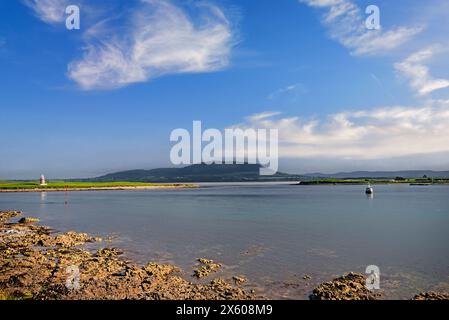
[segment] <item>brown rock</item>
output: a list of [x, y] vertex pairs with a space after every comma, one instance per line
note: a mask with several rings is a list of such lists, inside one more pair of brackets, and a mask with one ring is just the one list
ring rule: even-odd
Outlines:
[[194, 276], [198, 278], [201, 278], [206, 277], [210, 274], [217, 271], [221, 268], [221, 264], [216, 263], [212, 260], [207, 259], [203, 258], [198, 259], [198, 260], [202, 265], [197, 268], [194, 272]]
[[366, 288], [366, 279], [364, 275], [356, 273], [350, 273], [328, 282], [322, 284], [313, 290], [313, 293], [309, 297], [310, 300], [374, 300], [381, 296], [380, 294], [372, 292]]
[[28, 217], [25, 217], [21, 218], [18, 222], [21, 224], [29, 224], [39, 222], [40, 220], [36, 218]]
[[449, 300], [449, 293], [428, 292], [427, 292], [425, 292], [417, 295], [412, 299], [414, 300]]
[[233, 276], [233, 279], [237, 285], [238, 284], [244, 283], [248, 280], [245, 277], [241, 276]]

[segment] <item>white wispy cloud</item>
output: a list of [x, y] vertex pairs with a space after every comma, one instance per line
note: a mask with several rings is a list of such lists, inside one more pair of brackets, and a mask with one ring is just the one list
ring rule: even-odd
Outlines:
[[265, 113], [261, 116], [255, 115], [248, 117], [244, 123], [237, 125], [241, 128], [263, 128], [279, 130], [279, 153], [281, 158], [310, 159], [323, 159], [342, 160], [348, 159], [359, 160], [371, 160], [400, 157], [422, 154], [431, 154], [449, 151], [449, 103], [443, 101], [437, 102], [435, 101], [428, 105], [420, 107], [389, 107], [372, 110], [362, 110], [351, 112], [343, 112], [330, 115], [325, 118], [307, 120], [296, 117], [280, 117], [280, 113]]
[[184, 10], [168, 1], [162, 0], [141, 0], [138, 7], [133, 13], [125, 27], [120, 29], [114, 29], [109, 22], [101, 22], [86, 33], [85, 53], [81, 59], [70, 63], [67, 74], [84, 89], [111, 89], [149, 80], [166, 74], [211, 72], [224, 69], [229, 64], [231, 51], [234, 41], [232, 26], [230, 22], [219, 7], [202, 2], [196, 5], [199, 15], [194, 19]]
[[275, 112], [266, 111], [268, 112], [264, 112], [252, 115], [247, 118], [250, 122], [261, 121], [265, 119], [273, 117], [281, 114], [281, 112], [273, 111]]
[[65, 11], [66, 7], [70, 4], [68, 0], [23, 0], [26, 5], [31, 8], [36, 16], [41, 20], [47, 23], [52, 24], [63, 22], [65, 18]]
[[349, 0], [299, 0], [300, 3], [304, 3], [312, 7], [326, 9], [327, 11], [324, 15], [323, 22], [329, 29], [331, 37], [339, 42], [350, 50], [353, 55], [372, 55], [386, 52], [391, 50], [397, 48], [411, 39], [417, 34], [423, 30], [423, 26], [405, 27], [396, 27], [390, 30], [384, 30], [381, 28], [378, 30], [368, 30], [365, 26], [365, 21], [366, 17], [357, 5]]
[[439, 79], [435, 78], [431, 75], [428, 67], [424, 63], [430, 59], [442, 50], [438, 46], [434, 46], [418, 51], [410, 56], [402, 62], [395, 64], [396, 70], [407, 78], [410, 82], [411, 87], [416, 91], [418, 95], [423, 96], [431, 93], [434, 91], [449, 87], [449, 79]]
[[306, 90], [303, 85], [299, 83], [295, 83], [279, 89], [277, 90], [276, 90], [268, 95], [268, 99], [272, 100], [281, 96], [283, 96], [287, 94], [289, 94], [296, 93], [294, 94], [304, 93]]

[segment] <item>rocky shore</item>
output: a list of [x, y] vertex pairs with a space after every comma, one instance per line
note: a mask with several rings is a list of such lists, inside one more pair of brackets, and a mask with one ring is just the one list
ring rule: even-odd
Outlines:
[[[62, 233], [54, 231], [48, 227], [37, 225], [38, 220], [30, 217], [21, 217], [21, 213], [17, 211], [0, 212], [0, 300], [12, 299], [59, 300], [103, 300], [141, 299], [154, 300], [168, 299], [173, 300], [242, 300], [265, 299], [240, 287], [248, 280], [244, 277], [235, 275], [229, 279], [208, 279], [206, 283], [195, 283], [188, 281], [180, 269], [170, 264], [150, 263], [144, 266], [136, 265], [122, 257], [122, 251], [116, 248], [102, 248], [95, 251], [87, 249], [87, 244], [100, 243], [104, 240], [83, 233], [71, 232]], [[314, 300], [375, 300], [382, 299], [382, 292], [377, 293], [367, 290], [365, 284], [366, 276], [358, 273], [349, 273], [331, 281], [323, 283], [314, 289], [309, 299]], [[223, 265], [210, 259], [200, 258], [198, 267], [190, 276], [199, 279], [206, 279], [219, 270]], [[416, 295], [413, 300], [449, 300], [449, 293], [425, 292]]]
[[81, 299], [147, 299], [151, 300], [168, 299], [178, 300], [189, 299], [201, 300], [254, 299], [254, 295], [246, 292], [237, 285], [222, 279], [215, 279], [206, 284], [195, 284], [186, 280], [180, 276], [180, 270], [174, 265], [150, 263], [144, 266], [138, 266], [120, 257], [122, 252], [115, 248], [104, 248], [92, 253], [85, 248], [85, 244], [102, 241], [86, 234], [73, 232], [61, 233], [54, 232], [48, 227], [35, 225], [36, 219], [24, 218], [14, 223], [8, 222], [13, 218], [19, 217], [22, 213], [14, 211], [0, 212], [0, 299], [35, 299], [39, 300], [56, 299], [60, 300]]
[[[336, 278], [331, 281], [322, 283], [318, 287], [314, 289], [312, 293], [309, 297], [310, 300], [383, 300], [383, 291], [381, 290], [371, 291], [366, 288], [366, 275], [358, 273], [351, 272]], [[414, 296], [411, 300], [449, 300], [449, 294], [440, 292], [423, 292]]]

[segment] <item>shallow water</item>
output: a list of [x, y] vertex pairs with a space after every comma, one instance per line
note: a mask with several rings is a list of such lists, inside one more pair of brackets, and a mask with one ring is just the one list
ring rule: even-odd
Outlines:
[[[114, 245], [125, 248], [127, 256], [141, 263], [149, 261], [172, 262], [184, 269], [186, 278], [191, 274], [196, 258], [207, 257], [224, 263], [225, 269], [216, 276], [245, 275], [256, 292], [272, 298], [304, 299], [317, 284], [349, 271], [364, 272], [367, 265], [377, 265], [381, 272], [381, 286], [386, 298], [408, 298], [423, 290], [449, 290], [449, 186], [375, 185], [375, 195], [371, 198], [364, 195], [364, 186], [293, 186], [286, 184], [204, 184], [202, 188], [181, 190], [111, 191], [59, 193], [0, 193], [0, 210], [22, 210], [27, 215], [40, 218], [42, 223], [63, 231], [74, 230], [104, 236], [117, 235]], [[305, 274], [312, 276], [312, 280], [302, 280]]]

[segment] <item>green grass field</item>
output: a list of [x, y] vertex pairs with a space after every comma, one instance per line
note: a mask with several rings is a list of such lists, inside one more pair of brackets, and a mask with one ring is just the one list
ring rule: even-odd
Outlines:
[[66, 189], [99, 188], [124, 187], [140, 187], [175, 186], [180, 184], [165, 184], [151, 183], [129, 182], [72, 182], [56, 181], [48, 182], [48, 186], [40, 186], [38, 181], [0, 181], [0, 190], [12, 190], [45, 189]]

